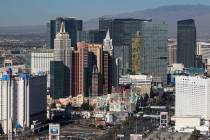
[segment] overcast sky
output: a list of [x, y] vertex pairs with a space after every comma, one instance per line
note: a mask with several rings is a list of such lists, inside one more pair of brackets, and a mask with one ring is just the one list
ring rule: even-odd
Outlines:
[[104, 15], [114, 14], [126, 12], [129, 12], [151, 8], [167, 5], [197, 4], [210, 5], [210, 0], [1, 0], [0, 5], [0, 26], [11, 26], [34, 25], [44, 25], [49, 20], [54, 18], [58, 16], [73, 17], [77, 17], [81, 19], [86, 20]]

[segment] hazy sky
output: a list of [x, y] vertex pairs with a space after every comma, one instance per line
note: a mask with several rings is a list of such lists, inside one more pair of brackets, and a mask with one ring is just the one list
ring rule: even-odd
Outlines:
[[104, 15], [121, 13], [125, 12], [129, 12], [162, 6], [166, 5], [189, 4], [197, 4], [210, 5], [210, 0], [0, 0], [0, 26], [8, 26], [31, 25], [42, 25], [46, 23], [50, 19], [54, 18], [58, 16], [73, 17], [77, 17], [85, 20], [98, 17]]

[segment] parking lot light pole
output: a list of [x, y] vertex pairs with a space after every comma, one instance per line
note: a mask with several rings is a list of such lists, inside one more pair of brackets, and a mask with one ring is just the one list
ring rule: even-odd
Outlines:
[[124, 135], [123, 134], [119, 134], [116, 136], [120, 138], [120, 140], [122, 140], [123, 137], [124, 139]]
[[139, 114], [137, 114], [136, 117], [136, 135], [138, 131], [138, 127], [137, 124], [138, 126], [138, 121], [137, 121], [139, 117]]

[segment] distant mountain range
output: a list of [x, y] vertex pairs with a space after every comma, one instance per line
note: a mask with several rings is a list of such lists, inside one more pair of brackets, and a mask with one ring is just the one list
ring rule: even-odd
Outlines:
[[[139, 11], [135, 11], [135, 12], [112, 15], [103, 16], [103, 17], [112, 18], [134, 18], [147, 19], [151, 19], [156, 22], [166, 22], [168, 25], [169, 32], [169, 36], [174, 37], [176, 37], [177, 21], [180, 20], [192, 18], [195, 20], [197, 28], [197, 34], [198, 38], [206, 38], [204, 39], [210, 38], [210, 6], [198, 5], [174, 5], [170, 6], [164, 6], [156, 8]], [[84, 28], [87, 29], [93, 29], [98, 28], [98, 19], [93, 19], [88, 21], [84, 22]]]
[[16, 26], [8, 27], [10, 26], [5, 27], [1, 26], [3, 27], [0, 27], [0, 35], [8, 34], [10, 35], [11, 33], [11, 35], [26, 34], [46, 34], [46, 26], [44, 25], [30, 25], [28, 26]]
[[[210, 6], [198, 5], [172, 5], [170, 6], [164, 6], [156, 8], [138, 11], [133, 12], [114, 15], [107, 15], [102, 17], [113, 18], [134, 18], [147, 19], [151, 19], [156, 22], [165, 22], [168, 24], [169, 34], [170, 37], [176, 37], [177, 20], [178, 21], [179, 20], [192, 18], [195, 19], [196, 24], [197, 28], [197, 37], [206, 39], [210, 38]], [[3, 34], [42, 34], [46, 33], [46, 25], [38, 25], [36, 26], [28, 26], [8, 27], [0, 27], [0, 35]], [[96, 19], [91, 19], [87, 21], [84, 21], [84, 29], [97, 29], [98, 27], [98, 18], [94, 18]]]

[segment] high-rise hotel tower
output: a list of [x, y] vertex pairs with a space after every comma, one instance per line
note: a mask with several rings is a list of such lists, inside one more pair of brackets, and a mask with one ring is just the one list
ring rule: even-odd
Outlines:
[[[71, 39], [69, 38], [69, 34], [65, 31], [65, 27], [64, 22], [62, 22], [60, 30], [61, 31], [56, 34], [56, 37], [54, 41], [54, 61], [51, 61], [51, 80], [52, 98], [56, 99], [58, 98], [67, 97], [71, 95], [71, 82], [72, 64], [72, 54]], [[64, 83], [61, 85], [59, 84], [62, 83]], [[57, 81], [60, 81], [60, 83], [59, 82]]]

